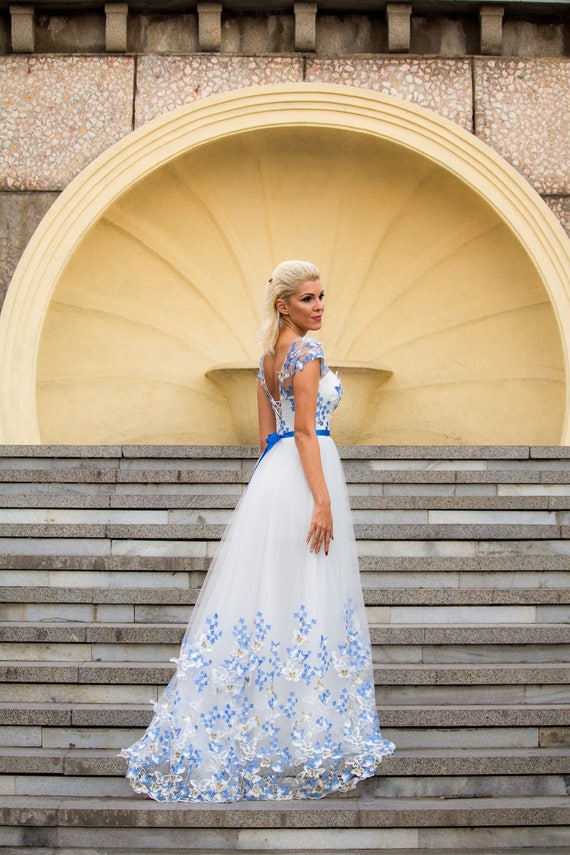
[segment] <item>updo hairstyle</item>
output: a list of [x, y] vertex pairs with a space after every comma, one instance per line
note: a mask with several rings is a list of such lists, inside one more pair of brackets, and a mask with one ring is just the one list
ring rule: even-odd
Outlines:
[[262, 344], [264, 353], [274, 353], [276, 343], [284, 323], [283, 316], [279, 311], [276, 304], [279, 299], [286, 301], [291, 297], [304, 282], [317, 280], [321, 277], [318, 268], [312, 263], [299, 260], [289, 260], [281, 263], [276, 267], [266, 284], [264, 318], [259, 334]]

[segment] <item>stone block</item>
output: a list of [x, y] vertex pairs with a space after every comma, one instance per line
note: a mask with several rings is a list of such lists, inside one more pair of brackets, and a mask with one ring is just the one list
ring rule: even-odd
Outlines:
[[570, 193], [570, 137], [568, 133], [567, 116], [570, 111], [570, 62], [566, 59], [515, 59], [474, 59], [475, 119], [475, 134], [512, 164], [541, 195]]
[[128, 781], [119, 778], [97, 777], [88, 778], [67, 776], [38, 776], [21, 776], [16, 779], [16, 794], [22, 796], [59, 796], [63, 797], [76, 796], [79, 791], [82, 797], [105, 798], [115, 798], [123, 796], [129, 796], [132, 792]]
[[128, 4], [121, 2], [109, 2], [105, 4], [106, 28], [105, 32], [106, 52], [119, 53], [127, 51], [127, 32]]
[[6, 117], [3, 124], [4, 145], [0, 153], [0, 189], [19, 190], [60, 190], [93, 159], [132, 130], [134, 59], [125, 57], [74, 56], [43, 55], [30, 57], [18, 56], [0, 57], [0, 111]]
[[57, 197], [57, 193], [28, 193], [0, 192], [0, 221], [2, 225], [0, 232], [0, 309], [9, 284], [21, 256], [36, 228]]
[[44, 684], [10, 684], [3, 687], [6, 702], [19, 703], [45, 703], [49, 701], [64, 704], [106, 704], [110, 703], [123, 704], [148, 704], [150, 699], [156, 700], [158, 696], [157, 686], [141, 685], [94, 685], [72, 684], [52, 684], [48, 686]]
[[482, 6], [479, 11], [480, 19], [480, 52], [484, 55], [500, 55], [502, 51], [503, 33], [503, 24], [504, 8], [499, 6]]
[[113, 731], [102, 728], [90, 728], [86, 730], [75, 728], [43, 728], [43, 745], [47, 748], [67, 748], [71, 746], [83, 749], [94, 749], [109, 748], [118, 750], [126, 745], [130, 745], [142, 735], [141, 728], [133, 729], [124, 729]]
[[11, 26], [11, 45], [13, 53], [33, 53], [35, 49], [35, 16], [34, 7], [30, 5], [14, 5], [10, 6]]
[[42, 774], [59, 775], [64, 774], [64, 753], [56, 750], [51, 752], [43, 750], [39, 747], [35, 751], [28, 747], [7, 747], [0, 750], [0, 774], [10, 773], [15, 774]]
[[540, 730], [540, 745], [544, 748], [551, 748], [570, 747], [570, 727], [542, 727]]
[[36, 661], [47, 662], [66, 661], [79, 658], [91, 658], [91, 649], [90, 645], [75, 643], [75, 644], [21, 643], [13, 642], [9, 643], [0, 643], [0, 658], [15, 661]]
[[4, 726], [0, 728], [0, 746], [21, 747], [38, 747], [42, 745], [42, 728], [39, 726]]
[[[568, 826], [558, 828], [554, 826], [546, 827], [542, 825], [534, 827], [528, 825], [518, 827], [502, 824], [492, 827], [454, 828], [423, 828], [419, 830], [419, 847], [426, 850], [439, 849], [443, 846], [457, 853], [466, 853], [472, 850], [492, 853], [509, 852], [513, 855], [526, 855], [525, 849], [535, 855], [556, 855], [556, 847], [567, 847], [568, 833]], [[563, 848], [558, 851], [563, 854]]]
[[198, 39], [200, 51], [219, 51], [221, 46], [221, 26], [222, 2], [197, 2], [198, 24]]
[[468, 130], [472, 130], [472, 93], [470, 61], [465, 59], [367, 58], [333, 59], [307, 58], [306, 81], [333, 83], [371, 89], [380, 93], [403, 99], [431, 110], [458, 124]]
[[132, 16], [129, 22], [129, 47], [131, 51], [139, 55], [152, 54], [171, 54], [178, 55], [196, 53], [198, 49], [198, 20], [196, 12], [183, 13], [179, 11], [171, 14], [141, 14]]
[[416, 749], [446, 749], [450, 748], [461, 749], [486, 748], [490, 749], [521, 748], [531, 749], [537, 747], [538, 732], [536, 727], [532, 728], [525, 727], [505, 728], [498, 727], [490, 728], [478, 727], [470, 729], [457, 727], [451, 730], [446, 728], [436, 728], [428, 730], [422, 728], [407, 730], [383, 727], [382, 732], [383, 736], [395, 742], [399, 749], [408, 751]]
[[316, 25], [317, 3], [310, 0], [302, 0], [302, 2], [294, 2], [295, 31], [295, 35], [294, 39], [296, 51], [314, 52], [316, 49]]
[[419, 623], [438, 624], [492, 624], [515, 623], [533, 624], [536, 620], [536, 608], [532, 606], [449, 606], [432, 606], [428, 609], [419, 606], [391, 606], [391, 623], [396, 624], [415, 624]]
[[[135, 113], [136, 128], [154, 118], [178, 107], [211, 95], [248, 86], [274, 83], [303, 82], [303, 59], [293, 57], [192, 56], [143, 56], [138, 59]], [[168, 453], [168, 445], [165, 449], [165, 457]]]
[[386, 13], [388, 40], [388, 51], [392, 53], [408, 53], [410, 49], [412, 4], [403, 3], [391, 3], [389, 2], [386, 7]]
[[568, 236], [570, 238], [570, 196], [545, 196], [544, 200]]

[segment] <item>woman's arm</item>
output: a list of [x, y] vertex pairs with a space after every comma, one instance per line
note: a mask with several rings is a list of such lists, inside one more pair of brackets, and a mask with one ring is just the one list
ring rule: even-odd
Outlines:
[[315, 428], [315, 422], [320, 374], [320, 359], [312, 359], [303, 366], [302, 370], [297, 371], [293, 379], [295, 407], [295, 419], [294, 426], [295, 440], [305, 475], [314, 500], [314, 510], [307, 538], [311, 551], [318, 553], [323, 545], [325, 554], [328, 554], [330, 542], [333, 538], [333, 524], [330, 499], [322, 467], [319, 444]]
[[275, 416], [271, 405], [260, 383], [258, 381], [257, 388], [258, 420], [259, 428], [259, 443], [262, 454], [267, 444], [266, 441], [267, 436], [276, 430], [276, 425]]

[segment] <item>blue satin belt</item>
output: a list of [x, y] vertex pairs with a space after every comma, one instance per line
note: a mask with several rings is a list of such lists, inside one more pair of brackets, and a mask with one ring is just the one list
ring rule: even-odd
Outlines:
[[[272, 447], [283, 438], [290, 438], [294, 437], [294, 431], [290, 431], [283, 433], [272, 433], [267, 436], [266, 441], [266, 447], [258, 460], [255, 469], [257, 467], [263, 458]], [[330, 436], [330, 431], [327, 429], [319, 429], [315, 431], [317, 436]]]

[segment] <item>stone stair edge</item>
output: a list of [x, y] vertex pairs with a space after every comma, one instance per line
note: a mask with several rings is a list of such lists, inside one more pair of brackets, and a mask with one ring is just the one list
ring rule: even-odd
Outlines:
[[[143, 469], [109, 468], [46, 468], [13, 469], [7, 468], [0, 469], [0, 482], [11, 484], [47, 483], [72, 484], [202, 484], [247, 484], [251, 476], [251, 468], [213, 469], [147, 468]], [[431, 484], [513, 484], [517, 485], [532, 484], [570, 484], [570, 469], [515, 468], [505, 469], [496, 468], [476, 469], [374, 469], [361, 467], [347, 470], [345, 476], [346, 484], [410, 484], [414, 485]]]
[[[151, 540], [219, 541], [226, 529], [226, 523], [194, 524], [166, 523], [162, 524], [150, 523], [134, 524], [104, 523], [0, 523], [0, 538], [58, 539]], [[354, 528], [357, 540], [516, 540], [556, 540], [570, 538], [570, 525], [511, 523], [400, 523], [355, 523]]]
[[[570, 683], [570, 663], [560, 663], [504, 664], [496, 665], [465, 663], [445, 663], [441, 664], [425, 663], [390, 663], [372, 666], [376, 686], [398, 685], [427, 686], [460, 685], [564, 685]], [[60, 683], [166, 685], [174, 670], [172, 663], [150, 662], [124, 662], [79, 660], [75, 661], [57, 662], [26, 660], [5, 660], [0, 663], [0, 680], [6, 683]]]
[[[206, 445], [118, 444], [100, 445], [0, 444], [0, 457], [47, 457], [106, 458], [134, 458], [155, 457], [159, 458], [216, 457], [257, 457], [260, 451], [256, 445]], [[383, 457], [387, 459], [416, 458], [432, 459], [436, 458], [457, 459], [476, 457], [519, 459], [542, 458], [546, 459], [570, 457], [570, 446], [498, 445], [395, 445], [338, 445], [339, 453], [347, 458], [370, 457]]]
[[[548, 753], [547, 749], [538, 749], [543, 755], [519, 752], [510, 754], [506, 751], [499, 755], [478, 753], [472, 750], [468, 756], [454, 755], [444, 755], [441, 751], [428, 756], [409, 750], [401, 749], [380, 767], [374, 777], [427, 777], [502, 776], [507, 777], [551, 775], [567, 775], [570, 768], [570, 752], [564, 751]], [[116, 748], [112, 753], [96, 755], [86, 749], [75, 753], [67, 749], [46, 749], [40, 752], [33, 749], [18, 752], [0, 749], [0, 775], [26, 775], [77, 777], [96, 777], [115, 778], [125, 776], [126, 761], [118, 755]]]
[[[409, 645], [483, 645], [558, 644], [570, 644], [570, 624], [547, 623], [541, 624], [480, 624], [473, 626], [462, 624], [424, 624], [386, 625], [370, 623], [369, 627], [372, 644]], [[77, 642], [97, 644], [105, 643], [140, 644], [181, 643], [187, 623], [162, 623], [150, 624], [81, 622], [37, 623], [22, 621], [0, 621], [0, 642], [57, 643], [68, 643]]]
[[[186, 510], [191, 511], [232, 510], [242, 494], [142, 494], [134, 492], [129, 494], [110, 493], [98, 495], [58, 492], [53, 491], [36, 493], [23, 492], [2, 493], [0, 489], [0, 508], [6, 509], [103, 510], [115, 511], [162, 510]], [[527, 511], [540, 510], [547, 511], [570, 510], [570, 496], [526, 495], [507, 496], [499, 495], [485, 496], [481, 495], [459, 496], [422, 495], [416, 496], [399, 495], [393, 496], [351, 495], [351, 510], [458, 510], [499, 510]]]
[[162, 828], [244, 828], [344, 828], [437, 827], [569, 825], [568, 801], [565, 797], [491, 798], [455, 799], [423, 798], [413, 799], [329, 797], [316, 804], [314, 800], [254, 803], [250, 802], [208, 805], [151, 802], [147, 799], [109, 797], [105, 798], [1, 796], [0, 801], [0, 824], [49, 827], [64, 826], [133, 828], [158, 825]]
[[[383, 727], [423, 729], [451, 728], [458, 729], [470, 728], [567, 727], [570, 723], [570, 706], [566, 704], [541, 705], [533, 704], [510, 704], [496, 705], [452, 704], [446, 705], [428, 704], [420, 706], [393, 706], [380, 703], [376, 707]], [[151, 704], [87, 703], [10, 703], [0, 703], [0, 724], [5, 727], [14, 726], [117, 728], [136, 728], [148, 725], [152, 712]], [[566, 753], [570, 754], [570, 745]]]
[[[461, 564], [461, 572], [523, 572], [568, 571], [568, 558], [565, 554], [537, 555], [521, 553], [517, 555], [501, 555], [485, 554], [461, 556], [450, 555], [360, 556], [359, 563], [361, 571], [386, 571], [457, 572], [459, 560]], [[54, 553], [40, 554], [0, 553], [0, 568], [6, 570], [74, 570], [126, 572], [130, 571], [189, 572], [208, 570], [211, 560], [209, 556], [143, 555], [93, 555], [85, 554], [81, 555]]]
[[[490, 589], [468, 588], [374, 588], [364, 587], [363, 592], [366, 605], [390, 606], [395, 605], [470, 605], [479, 606], [483, 605], [570, 604], [570, 588], [500, 588]], [[82, 588], [38, 586], [0, 586], [0, 603], [78, 603], [98, 605], [108, 604], [157, 605], [173, 605], [190, 606], [194, 605], [200, 589], [196, 587], [182, 588]]]
[[[140, 458], [148, 457], [165, 458], [258, 457], [259, 449], [254, 445], [68, 445], [7, 445], [0, 445], [0, 457], [15, 457]], [[475, 456], [504, 457], [508, 459], [529, 459], [532, 455], [550, 458], [554, 456], [570, 457], [568, 447], [556, 446], [457, 445], [418, 446], [402, 445], [339, 445], [340, 456], [355, 457], [377, 456], [396, 459], [413, 457], [431, 459], [442, 457], [463, 459]]]

